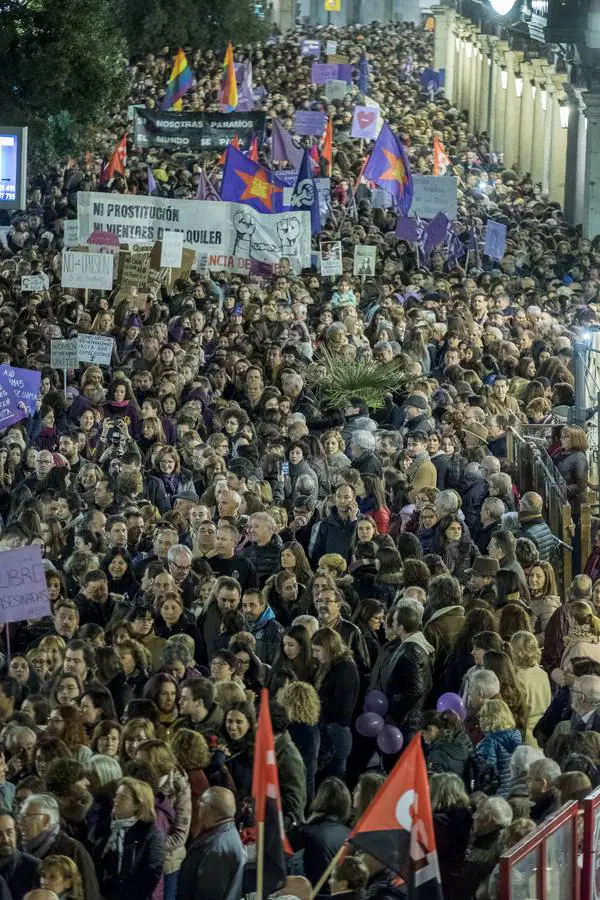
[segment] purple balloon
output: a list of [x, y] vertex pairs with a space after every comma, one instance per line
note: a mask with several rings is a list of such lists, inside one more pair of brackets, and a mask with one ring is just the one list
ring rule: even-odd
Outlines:
[[385, 725], [377, 737], [377, 744], [380, 751], [385, 754], [393, 754], [397, 753], [402, 749], [403, 743], [403, 736], [401, 731], [396, 725]]
[[357, 732], [363, 736], [371, 738], [375, 737], [381, 732], [384, 727], [384, 721], [381, 715], [371, 712], [363, 712], [357, 719], [355, 724]]
[[436, 710], [439, 712], [451, 711], [457, 714], [462, 721], [465, 721], [467, 715], [465, 706], [460, 696], [455, 693], [449, 692], [441, 695], [438, 700], [436, 706]]
[[371, 712], [376, 713], [383, 717], [387, 715], [389, 708], [389, 702], [387, 696], [382, 691], [376, 690], [372, 690], [365, 696], [364, 707], [365, 712]]

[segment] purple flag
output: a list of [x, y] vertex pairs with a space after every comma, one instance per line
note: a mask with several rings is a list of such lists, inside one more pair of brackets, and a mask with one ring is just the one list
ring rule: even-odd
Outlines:
[[387, 189], [392, 195], [402, 215], [408, 215], [413, 199], [413, 180], [407, 155], [401, 142], [385, 122], [363, 172], [364, 179], [375, 182], [379, 186]]
[[254, 100], [252, 82], [252, 65], [251, 61], [247, 61], [234, 64], [238, 93], [238, 103], [236, 109], [239, 112], [247, 112], [254, 110]]
[[395, 233], [397, 238], [410, 242], [414, 242], [418, 240], [419, 234], [419, 223], [417, 219], [403, 216], [399, 216], [397, 222]]
[[294, 169], [299, 169], [302, 162], [303, 152], [301, 148], [297, 147], [289, 133], [284, 129], [279, 120], [275, 118], [272, 123], [272, 143], [271, 158], [273, 162], [278, 161], [287, 161]]
[[147, 172], [148, 194], [151, 195], [155, 194], [157, 191], [157, 185], [150, 166], [147, 166]]
[[428, 240], [432, 245], [432, 247], [436, 247], [444, 241], [447, 235], [447, 231], [450, 221], [443, 212], [439, 212], [433, 219], [431, 219], [426, 227], [426, 231], [428, 236]]
[[201, 168], [197, 185], [196, 199], [200, 200], [217, 201], [221, 199], [217, 191], [208, 178], [204, 170]]

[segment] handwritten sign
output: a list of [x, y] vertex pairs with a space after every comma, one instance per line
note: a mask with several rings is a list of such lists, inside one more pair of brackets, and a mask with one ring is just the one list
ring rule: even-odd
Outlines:
[[65, 248], [79, 245], [79, 225], [78, 220], [64, 220], [63, 242]]
[[49, 287], [49, 280], [46, 274], [41, 273], [27, 276], [22, 276], [21, 281], [21, 292], [41, 292]]
[[51, 364], [52, 368], [61, 369], [73, 369], [78, 367], [78, 338], [74, 338], [66, 340], [51, 339]]
[[161, 267], [174, 268], [179, 268], [182, 262], [183, 246], [183, 232], [168, 230], [164, 230], [162, 238], [162, 242], [160, 264]]
[[331, 40], [326, 40], [326, 55], [329, 56], [335, 55], [337, 52], [337, 41]]
[[311, 70], [311, 80], [313, 84], [325, 84], [329, 81], [337, 79], [338, 75], [338, 64], [320, 63], [313, 63]]
[[355, 245], [354, 252], [353, 274], [359, 276], [371, 276], [375, 275], [376, 256], [376, 247], [368, 245]]
[[316, 111], [299, 111], [295, 114], [294, 123], [294, 130], [297, 135], [308, 136], [316, 135], [321, 136], [324, 130], [326, 118], [325, 113]]
[[120, 287], [127, 288], [143, 288], [147, 283], [151, 265], [151, 257], [152, 245], [129, 245], [128, 253], [121, 251], [120, 256], [120, 265], [122, 264], [120, 276]]
[[97, 365], [110, 365], [113, 350], [114, 338], [95, 334], [79, 334], [77, 339], [78, 353], [78, 361], [94, 363]]
[[490, 257], [496, 259], [502, 259], [505, 253], [507, 230], [506, 225], [489, 219], [486, 225], [484, 249], [483, 252]]
[[78, 288], [88, 288], [102, 290], [111, 290], [113, 283], [114, 258], [112, 254], [93, 253], [65, 250], [62, 257], [62, 278], [61, 283], [63, 287]]
[[38, 620], [51, 614], [49, 599], [40, 545], [33, 545], [0, 552], [0, 622], [6, 623], [30, 620]]
[[337, 80], [330, 80], [325, 85], [325, 95], [328, 101], [343, 100], [347, 92], [347, 86], [345, 81]]
[[0, 430], [3, 430], [17, 423], [27, 416], [27, 412], [21, 406], [18, 399], [10, 386], [7, 382], [0, 382]]
[[306, 57], [311, 56], [315, 57], [319, 57], [321, 52], [321, 42], [318, 40], [314, 40], [306, 39], [301, 42], [301, 56]]
[[9, 385], [19, 402], [24, 403], [30, 416], [34, 415], [36, 411], [36, 402], [40, 395], [41, 379], [41, 371], [17, 368], [8, 365], [0, 366], [0, 383]]
[[414, 197], [410, 212], [410, 216], [417, 216], [423, 219], [432, 219], [440, 212], [444, 213], [448, 219], [453, 220], [457, 219], [457, 178], [450, 176], [441, 177], [413, 175]]

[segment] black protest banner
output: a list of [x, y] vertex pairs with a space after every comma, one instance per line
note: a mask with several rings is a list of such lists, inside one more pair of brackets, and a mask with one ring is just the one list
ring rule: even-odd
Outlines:
[[216, 151], [224, 149], [237, 136], [242, 150], [249, 149], [253, 136], [258, 135], [260, 144], [264, 133], [265, 123], [265, 112], [205, 113], [163, 113], [135, 107], [134, 114], [134, 144], [139, 147], [162, 147], [167, 149], [184, 151], [193, 150]]

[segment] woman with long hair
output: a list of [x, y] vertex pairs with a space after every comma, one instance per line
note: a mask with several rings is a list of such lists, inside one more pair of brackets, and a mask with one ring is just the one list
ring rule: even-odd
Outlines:
[[372, 670], [382, 645], [382, 628], [385, 617], [386, 608], [385, 604], [376, 599], [366, 599], [361, 602], [353, 618], [353, 620], [359, 628], [363, 635], [369, 656], [370, 664], [370, 669]]
[[295, 852], [304, 850], [304, 874], [313, 885], [318, 883], [321, 876], [340, 849], [346, 842], [350, 832], [349, 823], [352, 805], [351, 794], [343, 781], [335, 777], [328, 777], [321, 782], [310, 808], [310, 814], [306, 822], [291, 829], [289, 833], [290, 842]]
[[312, 647], [309, 633], [303, 625], [291, 625], [283, 634], [278, 654], [273, 664], [269, 678], [269, 683], [272, 683], [280, 672], [292, 673], [292, 680], [312, 682], [314, 673], [314, 668]]
[[313, 681], [321, 702], [321, 743], [322, 751], [327, 746], [330, 752], [330, 759], [321, 770], [321, 776], [334, 775], [345, 778], [346, 764], [352, 747], [351, 726], [359, 694], [360, 680], [358, 670], [351, 651], [336, 631], [329, 627], [319, 628], [312, 638], [313, 653], [318, 667]]
[[529, 604], [533, 618], [533, 630], [541, 646], [543, 644], [545, 631], [551, 617], [561, 604], [560, 597], [558, 593], [554, 568], [548, 561], [540, 560], [532, 565], [527, 574], [527, 579], [530, 597]]
[[386, 501], [384, 479], [367, 473], [361, 473], [357, 489], [357, 500], [361, 514], [370, 516], [376, 524], [379, 534], [385, 534], [389, 533], [391, 514]]
[[74, 860], [64, 855], [48, 855], [41, 860], [39, 874], [40, 887], [55, 894], [62, 900], [84, 900], [83, 884], [80, 872]]
[[528, 631], [520, 631], [513, 634], [511, 638], [511, 647], [517, 678], [524, 692], [528, 708], [527, 724], [524, 738], [524, 742], [533, 747], [539, 747], [538, 743], [533, 733], [536, 725], [550, 704], [552, 698], [549, 677], [539, 664], [541, 659], [541, 650], [535, 636]]
[[176, 679], [166, 673], [157, 673], [148, 680], [144, 688], [143, 697], [152, 701], [158, 709], [160, 725], [163, 730], [163, 734], [168, 737], [172, 730], [179, 713], [178, 708], [180, 691]]
[[254, 746], [256, 734], [256, 719], [253, 705], [245, 701], [232, 703], [226, 712], [223, 728], [223, 737], [229, 751], [229, 756], [226, 764], [236, 788], [238, 799], [243, 803], [251, 796], [252, 776], [254, 757]]
[[131, 719], [125, 723], [121, 731], [118, 758], [122, 765], [134, 759], [138, 748], [142, 744], [156, 737], [155, 727], [149, 719], [139, 717]]
[[51, 710], [46, 735], [62, 740], [67, 746], [75, 758], [83, 763], [87, 763], [92, 755], [88, 745], [88, 739], [81, 710], [75, 705], [60, 705]]
[[497, 616], [491, 609], [477, 607], [466, 613], [462, 627], [457, 636], [453, 647], [447, 659], [443, 677], [443, 686], [444, 692], [450, 692], [459, 693], [466, 674], [473, 665], [473, 637], [482, 632], [497, 632]]
[[190, 786], [192, 802], [192, 817], [189, 837], [194, 838], [199, 834], [201, 827], [199, 816], [199, 800], [203, 793], [210, 785], [205, 771], [211, 764], [211, 753], [206, 739], [204, 735], [187, 728], [180, 728], [174, 733], [171, 743], [171, 749], [180, 767], [187, 775]]
[[508, 652], [493, 650], [489, 650], [484, 653], [483, 662], [484, 668], [491, 670], [497, 675], [500, 685], [500, 691], [502, 698], [509, 708], [513, 716], [518, 729], [525, 735], [529, 711], [526, 696], [518, 678], [513, 662]]
[[443, 890], [445, 900], [460, 900], [464, 895], [461, 878], [466, 852], [468, 848], [473, 819], [470, 803], [463, 779], [453, 773], [440, 772], [430, 776], [430, 787], [433, 822]]
[[308, 583], [313, 574], [311, 567], [303, 547], [298, 541], [293, 540], [283, 545], [280, 558], [281, 569], [293, 571], [299, 584], [305, 587]]
[[464, 587], [468, 580], [468, 572], [472, 567], [474, 559], [479, 555], [479, 551], [471, 539], [463, 522], [455, 513], [442, 518], [437, 527], [436, 545], [435, 550], [441, 557], [451, 574], [455, 576]]

